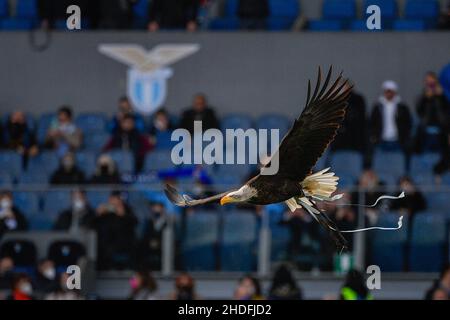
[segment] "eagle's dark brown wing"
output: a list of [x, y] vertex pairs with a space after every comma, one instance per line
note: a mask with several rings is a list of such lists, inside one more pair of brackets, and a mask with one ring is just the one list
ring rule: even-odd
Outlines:
[[[309, 173], [328, 146], [333, 140], [344, 118], [347, 101], [351, 90], [351, 86], [347, 85], [348, 80], [343, 80], [342, 72], [330, 87], [329, 85], [332, 72], [331, 66], [324, 82], [322, 86], [322, 73], [319, 66], [317, 84], [311, 97], [311, 85], [308, 80], [308, 92], [306, 106], [298, 119], [296, 119], [292, 127], [282, 141], [277, 152], [279, 157], [279, 168], [276, 176], [297, 181], [302, 181]], [[267, 166], [271, 166], [270, 162]]]

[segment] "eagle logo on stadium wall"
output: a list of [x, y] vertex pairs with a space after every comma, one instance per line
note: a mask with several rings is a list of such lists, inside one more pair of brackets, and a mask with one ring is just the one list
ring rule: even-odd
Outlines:
[[118, 44], [103, 44], [99, 46], [99, 51], [103, 54], [109, 57], [125, 64], [130, 67], [127, 73], [127, 93], [135, 108], [139, 111], [145, 114], [151, 114], [163, 105], [167, 96], [167, 81], [173, 74], [173, 70], [168, 66], [184, 58], [193, 54], [199, 50], [199, 45], [195, 44], [166, 44], [158, 45], [148, 52], [143, 47], [138, 45]]

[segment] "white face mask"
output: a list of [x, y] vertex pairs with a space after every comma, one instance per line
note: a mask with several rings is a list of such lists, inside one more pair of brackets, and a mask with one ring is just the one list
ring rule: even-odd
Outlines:
[[31, 284], [29, 282], [25, 282], [20, 285], [19, 290], [24, 294], [25, 294], [29, 296], [33, 293], [33, 289]]
[[79, 199], [75, 199], [73, 202], [73, 209], [76, 210], [80, 210], [84, 209], [85, 205], [84, 201]]
[[12, 207], [12, 203], [10, 199], [6, 198], [5, 198], [0, 201], [0, 207], [3, 209], [10, 209]]
[[50, 280], [54, 280], [56, 277], [56, 272], [55, 268], [48, 268], [43, 271], [43, 275], [46, 279]]

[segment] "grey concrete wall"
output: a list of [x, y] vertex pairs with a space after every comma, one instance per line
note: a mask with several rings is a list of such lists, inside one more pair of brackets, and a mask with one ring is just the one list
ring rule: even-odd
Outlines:
[[100, 54], [96, 48], [103, 43], [125, 43], [140, 44], [149, 49], [160, 43], [198, 43], [201, 47], [199, 52], [173, 65], [174, 75], [169, 81], [169, 93], [166, 105], [169, 110], [176, 112], [188, 105], [192, 95], [199, 91], [205, 92], [221, 114], [238, 111], [256, 114], [276, 111], [292, 116], [300, 111], [305, 100], [307, 79], [316, 77], [317, 66], [335, 65], [336, 71], [344, 70], [344, 74], [352, 79], [371, 104], [379, 94], [380, 83], [387, 78], [399, 81], [401, 94], [409, 104], [413, 103], [421, 87], [423, 74], [429, 70], [439, 70], [450, 61], [450, 33], [253, 33], [202, 33], [192, 34], [170, 33], [149, 34], [142, 32], [102, 33], [53, 33], [49, 48], [41, 52], [33, 50], [27, 33], [4, 33], [0, 34], [0, 109], [4, 112], [20, 108], [35, 113], [54, 110], [59, 104], [70, 103], [77, 112], [100, 111], [111, 113], [115, 110], [116, 98], [126, 92], [126, 66]]

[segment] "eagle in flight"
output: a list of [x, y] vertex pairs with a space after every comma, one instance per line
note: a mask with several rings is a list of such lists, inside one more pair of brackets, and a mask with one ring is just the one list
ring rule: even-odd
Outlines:
[[[313, 173], [312, 170], [318, 160], [333, 140], [344, 118], [349, 96], [352, 88], [347, 79], [343, 79], [342, 73], [331, 83], [332, 67], [331, 66], [325, 80], [322, 85], [322, 72], [319, 66], [317, 81], [314, 91], [311, 95], [311, 84], [308, 80], [308, 90], [306, 104], [301, 114], [294, 122], [293, 126], [283, 139], [277, 151], [279, 162], [278, 172], [273, 175], [267, 175], [259, 174], [252, 178], [239, 188], [216, 195], [202, 199], [193, 199], [187, 195], [178, 193], [173, 186], [166, 184], [165, 193], [171, 202], [178, 206], [185, 207], [194, 206], [216, 201], [223, 205], [230, 203], [247, 203], [257, 205], [266, 205], [274, 203], [285, 202], [292, 212], [299, 208], [303, 208], [311, 214], [315, 220], [327, 229], [339, 250], [346, 248], [346, 240], [331, 219], [323, 212], [316, 207], [317, 201], [335, 201], [340, 195], [331, 196], [336, 191], [339, 179], [333, 172], [329, 172], [329, 168]], [[269, 161], [261, 170], [271, 165]]]

